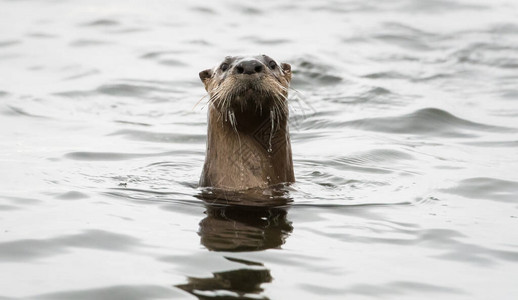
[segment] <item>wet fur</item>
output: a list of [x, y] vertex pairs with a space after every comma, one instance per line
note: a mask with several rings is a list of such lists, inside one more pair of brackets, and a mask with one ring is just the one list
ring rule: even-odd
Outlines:
[[[210, 97], [208, 103], [209, 110], [208, 116], [207, 154], [199, 186], [206, 187], [212, 187], [230, 190], [242, 190], [295, 181], [287, 122], [289, 113], [287, 100], [289, 83], [291, 79], [291, 70], [289, 65], [282, 64], [273, 70], [268, 67], [268, 61], [272, 60], [266, 56], [260, 56], [253, 58], [264, 63], [264, 72], [251, 75], [235, 74], [234, 67], [242, 58], [237, 57], [227, 58], [223, 61], [229, 63], [229, 69], [226, 73], [218, 67], [200, 72], [200, 76]], [[264, 141], [257, 138], [257, 132], [269, 130], [269, 138]]]

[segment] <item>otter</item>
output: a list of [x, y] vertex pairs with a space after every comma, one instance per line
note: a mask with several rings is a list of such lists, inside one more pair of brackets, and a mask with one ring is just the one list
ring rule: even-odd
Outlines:
[[291, 183], [295, 181], [290, 140], [288, 128], [288, 90], [292, 74], [290, 65], [286, 63], [279, 64], [271, 58], [265, 55], [250, 57], [228, 56], [216, 67], [199, 72], [199, 76], [204, 85], [209, 97], [208, 104], [208, 126], [206, 156], [200, 181], [200, 187], [210, 187], [230, 191], [241, 191]]

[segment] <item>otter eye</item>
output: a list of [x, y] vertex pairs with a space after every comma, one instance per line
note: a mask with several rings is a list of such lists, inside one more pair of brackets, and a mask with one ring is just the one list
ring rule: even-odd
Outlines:
[[226, 63], [222, 63], [220, 67], [220, 69], [224, 72], [228, 69], [229, 65]]
[[269, 66], [271, 70], [272, 68], [272, 70], [276, 68], [277, 66], [276, 62], [272, 60], [272, 61], [269, 62]]

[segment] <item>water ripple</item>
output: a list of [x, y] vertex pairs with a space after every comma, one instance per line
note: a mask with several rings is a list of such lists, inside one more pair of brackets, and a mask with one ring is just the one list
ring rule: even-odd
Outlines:
[[83, 193], [76, 191], [70, 191], [56, 196], [57, 199], [68, 200], [77, 200], [82, 199], [89, 198], [89, 196]]
[[140, 247], [144, 246], [139, 240], [131, 236], [100, 230], [89, 230], [82, 233], [62, 236], [58, 237], [42, 239], [18, 239], [14, 241], [4, 242], [0, 242], [0, 262], [25, 261], [63, 254], [69, 252], [69, 248], [81, 248], [96, 249], [108, 251], [119, 251], [124, 252], [131, 248]]
[[129, 139], [136, 140], [153, 142], [170, 143], [201, 143], [206, 140], [206, 136], [201, 134], [195, 135], [196, 134], [173, 133], [165, 133], [137, 130], [123, 129], [113, 133], [109, 136], [123, 136]]
[[175, 150], [177, 151], [172, 151], [156, 153], [127, 153], [105, 152], [87, 152], [83, 151], [77, 152], [71, 152], [64, 155], [68, 159], [84, 161], [116, 161], [132, 159], [147, 157], [152, 157], [167, 156], [184, 155], [192, 152], [188, 150], [181, 151]]
[[480, 199], [516, 203], [518, 192], [518, 182], [491, 178], [477, 177], [479, 178], [471, 178], [460, 181], [457, 186], [442, 190], [448, 193], [462, 196], [471, 199]]
[[477, 42], [468, 45], [452, 54], [452, 57], [460, 63], [478, 65], [482, 65], [494, 68], [495, 67], [506, 69], [514, 69], [518, 68], [518, 46], [513, 46], [483, 42]]
[[111, 19], [97, 19], [99, 20], [92, 21], [85, 23], [81, 24], [82, 26], [91, 27], [106, 27], [119, 26], [120, 24], [119, 22]]
[[397, 117], [390, 117], [368, 118], [346, 122], [343, 125], [357, 129], [403, 134], [421, 134], [431, 136], [462, 138], [474, 137], [481, 132], [514, 132], [515, 130], [509, 128], [483, 124], [462, 119], [451, 114], [444, 110], [432, 108], [421, 109], [415, 112]]
[[[320, 85], [332, 85], [337, 84], [343, 81], [343, 78], [336, 74], [332, 74], [333, 67], [329, 65], [324, 64], [316, 58], [312, 57], [306, 57], [291, 62], [292, 64], [293, 75], [292, 84], [295, 86]], [[319, 63], [315, 62], [319, 61]]]
[[188, 65], [184, 62], [178, 59], [180, 53], [176, 50], [170, 50], [172, 51], [167, 51], [149, 52], [142, 55], [141, 56], [142, 59], [153, 60], [160, 64], [170, 66], [184, 66]]
[[428, 294], [457, 294], [464, 295], [469, 293], [462, 289], [425, 283], [414, 281], [399, 281], [395, 282], [390, 282], [382, 285], [360, 284], [354, 285], [342, 291], [346, 294], [353, 294], [367, 296], [382, 297], [386, 297], [390, 295], [394, 296], [398, 296], [410, 293], [414, 293], [422, 296]]
[[31, 296], [30, 299], [47, 299], [66, 300], [70, 299], [83, 300], [100, 299], [123, 300], [159, 299], [173, 299], [181, 296], [180, 293], [173, 290], [159, 285], [119, 285], [117, 286], [113, 286], [80, 290], [68, 290], [52, 293], [43, 294]]
[[16, 45], [23, 43], [22, 42], [18, 40], [3, 40], [5, 41], [0, 41], [0, 48], [4, 48]]

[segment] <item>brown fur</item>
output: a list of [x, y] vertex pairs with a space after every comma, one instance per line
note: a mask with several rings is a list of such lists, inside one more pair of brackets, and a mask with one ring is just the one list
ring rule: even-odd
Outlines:
[[264, 55], [251, 58], [227, 57], [220, 66], [200, 72], [200, 77], [209, 95], [208, 128], [206, 159], [200, 181], [200, 186], [218, 188], [228, 190], [243, 190], [253, 188], [262, 188], [281, 183], [295, 182], [288, 128], [288, 110], [287, 93], [291, 76], [291, 67], [287, 64], [278, 65], [270, 58]]

